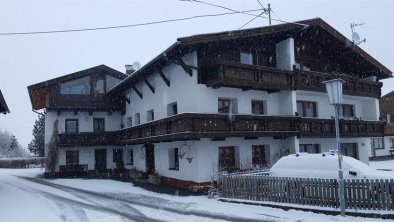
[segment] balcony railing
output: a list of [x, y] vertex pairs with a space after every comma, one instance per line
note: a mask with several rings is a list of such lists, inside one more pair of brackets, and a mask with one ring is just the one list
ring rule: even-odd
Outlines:
[[[120, 130], [113, 132], [66, 134], [59, 134], [58, 141], [58, 145], [64, 147], [111, 145], [137, 144], [198, 139], [202, 138], [221, 139], [228, 137], [246, 137], [250, 138], [265, 137], [269, 137], [284, 138], [292, 136], [323, 138], [335, 138], [335, 124], [333, 119], [315, 119], [296, 117], [272, 116], [248, 115], [205, 114], [185, 113]], [[340, 120], [340, 129], [341, 137], [379, 137], [383, 135], [384, 131], [384, 122], [378, 121], [344, 120]]]
[[212, 64], [200, 67], [200, 81], [208, 86], [217, 87], [232, 87], [246, 89], [252, 89], [269, 91], [290, 90], [305, 90], [310, 91], [325, 92], [325, 86], [321, 82], [331, 79], [340, 77], [346, 81], [343, 87], [344, 94], [349, 95], [379, 98], [381, 94], [382, 83], [357, 79], [343, 74], [339, 76], [331, 74], [317, 72], [297, 70], [293, 71], [285, 70], [269, 67], [243, 64], [231, 62], [220, 61]]
[[384, 135], [387, 136], [394, 136], [394, 123], [387, 123], [386, 125], [385, 123], [384, 131]]
[[[347, 120], [341, 119], [339, 128], [341, 137], [379, 137], [383, 136], [385, 122], [381, 121], [371, 121], [351, 120]], [[335, 121], [332, 119], [320, 119], [304, 118], [301, 123], [300, 127], [300, 131], [301, 137], [331, 137], [329, 138], [335, 137]]]

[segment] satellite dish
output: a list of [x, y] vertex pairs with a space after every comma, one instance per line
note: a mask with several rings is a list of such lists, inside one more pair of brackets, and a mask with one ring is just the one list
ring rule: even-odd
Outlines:
[[137, 70], [141, 68], [141, 64], [140, 63], [136, 61], [136, 63], [135, 61], [132, 65], [135, 71], [136, 70]]
[[358, 44], [361, 42], [360, 39], [359, 35], [357, 34], [359, 33], [354, 32], [353, 31], [352, 36], [353, 43]]

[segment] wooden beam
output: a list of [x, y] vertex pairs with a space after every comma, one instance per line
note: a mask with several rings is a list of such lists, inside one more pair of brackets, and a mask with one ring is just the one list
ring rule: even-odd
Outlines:
[[180, 58], [177, 59], [171, 63], [173, 63], [179, 65], [183, 68], [185, 72], [189, 74], [191, 76], [193, 75], [193, 71], [191, 66], [185, 64], [185, 62]]
[[155, 93], [155, 89], [152, 85], [148, 80], [149, 79], [145, 78], [144, 81], [148, 87], [152, 92], [154, 94]]
[[162, 71], [159, 71], [159, 73], [160, 77], [161, 77], [168, 87], [170, 87], [170, 81], [169, 80]]
[[133, 89], [142, 100], [143, 96], [141, 92], [134, 86], [132, 86]]

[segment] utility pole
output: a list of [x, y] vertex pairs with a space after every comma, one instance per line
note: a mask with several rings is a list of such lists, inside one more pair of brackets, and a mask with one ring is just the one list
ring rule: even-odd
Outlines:
[[269, 25], [271, 25], [271, 11], [270, 2], [268, 5], [268, 9], [269, 21]]

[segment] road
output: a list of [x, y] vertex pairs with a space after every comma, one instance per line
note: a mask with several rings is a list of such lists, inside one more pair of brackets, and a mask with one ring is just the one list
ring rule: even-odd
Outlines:
[[230, 217], [225, 215], [206, 212], [186, 210], [186, 206], [179, 205], [175, 206], [161, 204], [160, 200], [135, 198], [104, 194], [51, 183], [45, 180], [9, 174], [2, 174], [0, 177], [0, 221], [97, 221], [162, 221], [238, 221], [253, 222], [258, 220]]

